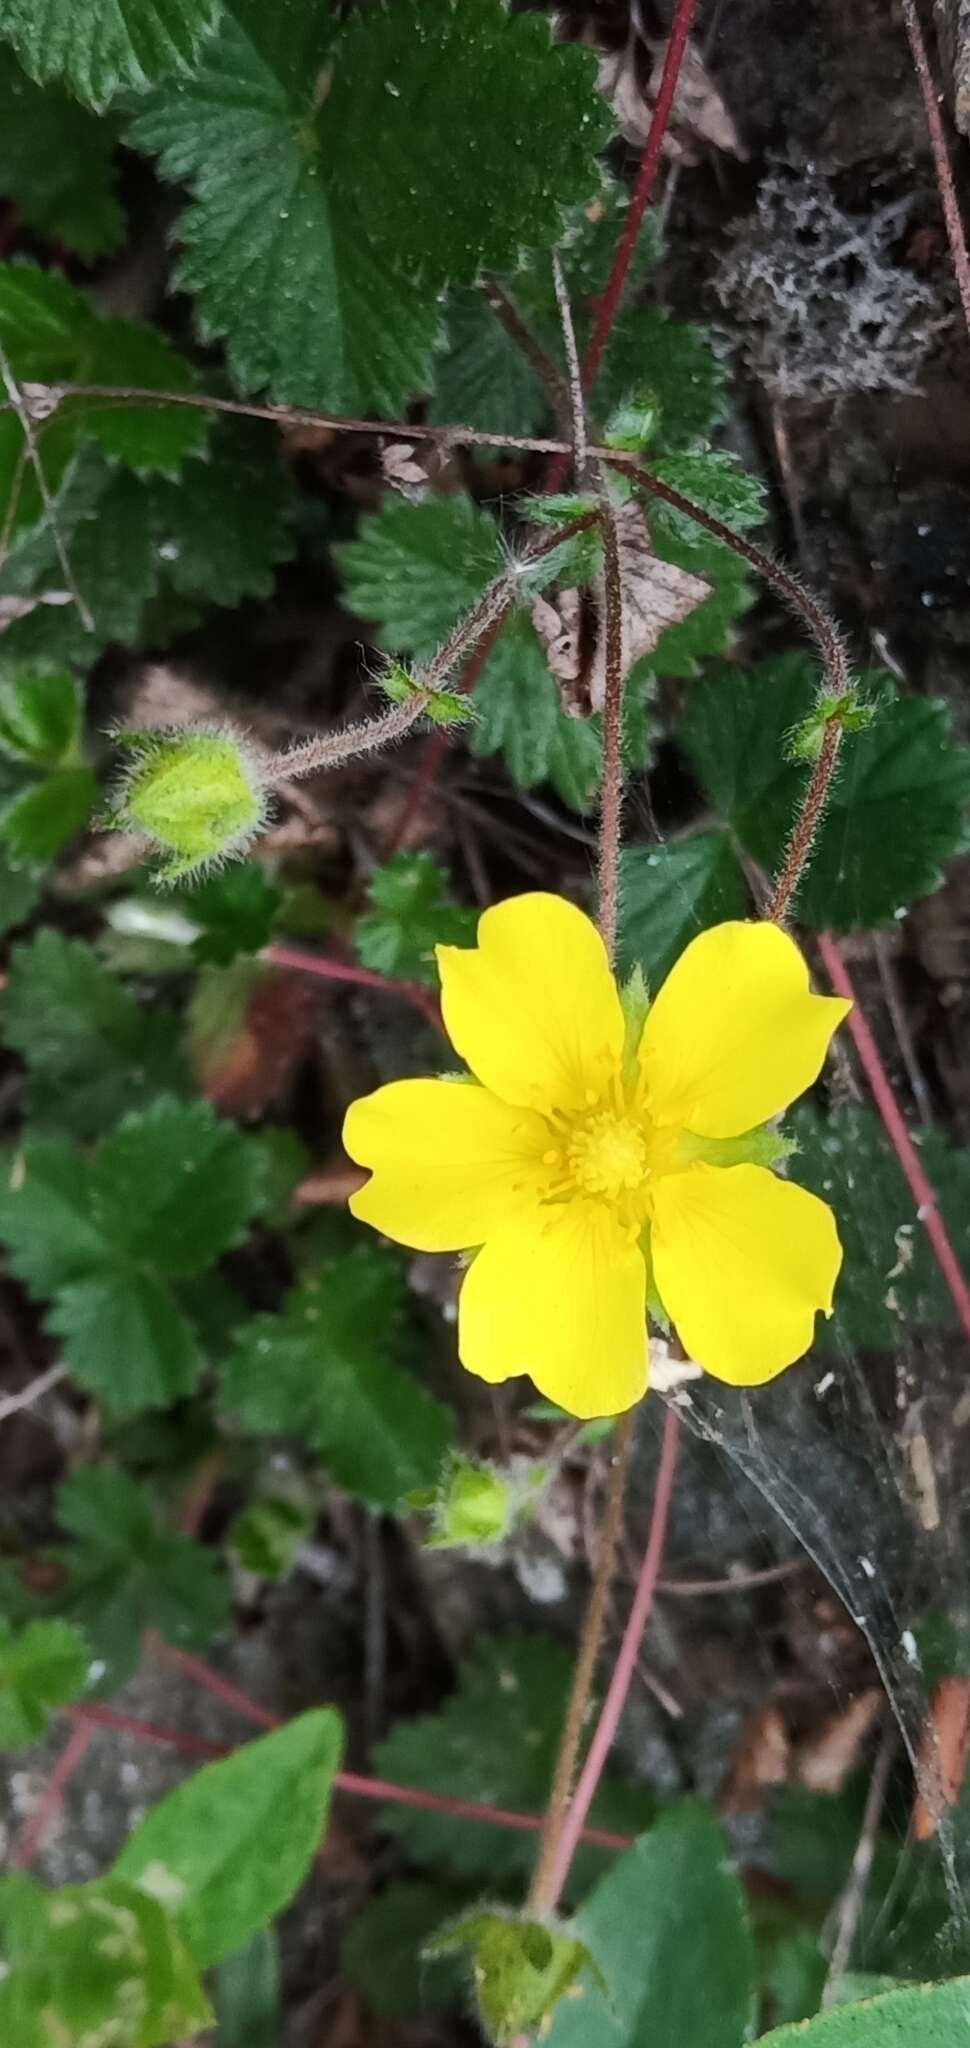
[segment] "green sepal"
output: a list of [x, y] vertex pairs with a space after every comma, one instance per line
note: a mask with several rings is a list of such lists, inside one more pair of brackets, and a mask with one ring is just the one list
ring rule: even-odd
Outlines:
[[394, 703], [404, 703], [419, 696], [424, 698], [423, 712], [430, 722], [439, 726], [458, 726], [473, 723], [475, 716], [474, 706], [469, 698], [457, 692], [430, 688], [424, 680], [401, 663], [391, 662], [381, 676], [380, 685], [384, 693]]
[[640, 1234], [639, 1247], [644, 1260], [646, 1275], [645, 1302], [648, 1322], [656, 1326], [666, 1338], [670, 1336], [671, 1321], [659, 1294], [656, 1282], [652, 1253], [651, 1225], [645, 1224]]
[[548, 1467], [530, 1464], [523, 1472], [506, 1472], [486, 1462], [478, 1462], [455, 1452], [446, 1460], [438, 1488], [430, 1493], [425, 1489], [408, 1497], [407, 1505], [413, 1509], [432, 1512], [432, 1527], [423, 1547], [433, 1549], [496, 1545], [502, 1542], [516, 1524], [527, 1516], [548, 1479]]
[[662, 415], [656, 393], [648, 388], [641, 387], [630, 394], [609, 418], [603, 434], [604, 445], [615, 449], [634, 453], [648, 446], [657, 431]]
[[578, 1980], [584, 1971], [590, 1972], [605, 1997], [608, 1991], [601, 1969], [584, 1943], [558, 1926], [492, 1908], [471, 1913], [438, 1933], [424, 1949], [428, 1958], [470, 1948], [475, 1994], [483, 2029], [489, 2039], [501, 2048], [523, 2031], [546, 2032], [558, 2002], [578, 1989]]
[[523, 508], [523, 516], [531, 523], [553, 527], [568, 523], [575, 519], [595, 513], [598, 509], [597, 500], [592, 493], [558, 493], [528, 499]]
[[684, 1130], [680, 1135], [678, 1164], [686, 1165], [699, 1161], [719, 1168], [748, 1164], [774, 1169], [798, 1151], [797, 1142], [771, 1126], [766, 1125], [735, 1137], [710, 1139]]
[[822, 693], [808, 717], [790, 734], [786, 752], [791, 760], [814, 763], [819, 758], [828, 725], [838, 723], [845, 734], [865, 730], [874, 722], [879, 710], [878, 698], [863, 700], [855, 687], [844, 693]]
[[624, 1080], [628, 1085], [635, 1076], [640, 1041], [650, 1005], [650, 998], [642, 966], [637, 963], [620, 989], [620, 1001], [625, 1023], [625, 1032], [622, 1062]]

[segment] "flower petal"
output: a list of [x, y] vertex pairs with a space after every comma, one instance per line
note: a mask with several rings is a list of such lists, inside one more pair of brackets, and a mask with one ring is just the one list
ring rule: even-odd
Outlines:
[[560, 1206], [543, 1206], [488, 1240], [464, 1279], [459, 1302], [459, 1356], [468, 1370], [493, 1383], [526, 1372], [539, 1390], [574, 1416], [585, 1418], [619, 1413], [633, 1405], [646, 1389], [645, 1265], [641, 1252], [602, 1204], [576, 1201]]
[[816, 1312], [831, 1313], [834, 1287], [843, 1257], [835, 1220], [828, 1206], [806, 1190], [759, 1167], [745, 1165], [723, 1169], [697, 1163], [684, 1172], [660, 1178], [655, 1185], [651, 1245], [657, 1290], [689, 1356], [717, 1378], [739, 1385], [760, 1385], [800, 1357], [812, 1344]]
[[372, 1178], [349, 1199], [352, 1214], [397, 1241], [422, 1251], [460, 1250], [477, 1246], [515, 1214], [534, 1189], [542, 1150], [550, 1142], [546, 1125], [530, 1112], [513, 1108], [470, 1081], [413, 1079], [391, 1083], [349, 1105], [342, 1140], [351, 1159], [372, 1170]]
[[648, 1083], [650, 1111], [661, 1123], [681, 1126], [706, 1137], [734, 1137], [763, 1123], [801, 1095], [819, 1075], [832, 1034], [852, 1006], [847, 1000], [811, 995], [807, 965], [794, 941], [774, 924], [731, 921], [711, 928], [694, 939], [679, 958], [649, 1011], [639, 1047], [640, 1064]]
[[622, 1011], [603, 942], [591, 921], [573, 905], [553, 894], [530, 893], [505, 901], [482, 914], [475, 949], [436, 948], [442, 982], [442, 1008], [448, 1036], [481, 1082], [504, 1100], [543, 1110], [581, 1108], [597, 1098], [621, 1059], [624, 1034]]

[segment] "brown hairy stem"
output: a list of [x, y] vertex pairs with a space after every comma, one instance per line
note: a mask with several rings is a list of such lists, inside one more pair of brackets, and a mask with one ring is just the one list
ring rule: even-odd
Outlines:
[[604, 494], [599, 511], [603, 546], [605, 601], [605, 692], [603, 718], [603, 762], [598, 864], [599, 927], [611, 961], [615, 952], [618, 912], [618, 887], [623, 791], [622, 728], [623, 669], [622, 656], [622, 583], [618, 541], [612, 508]]
[[809, 860], [839, 755], [843, 729], [839, 716], [831, 716], [826, 723], [821, 748], [810, 778], [801, 809], [792, 829], [781, 870], [775, 882], [765, 913], [766, 918], [779, 924], [784, 921]]

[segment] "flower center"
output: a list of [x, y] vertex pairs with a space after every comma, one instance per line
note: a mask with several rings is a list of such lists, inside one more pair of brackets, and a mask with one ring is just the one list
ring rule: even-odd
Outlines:
[[638, 1187], [647, 1175], [647, 1146], [643, 1130], [629, 1118], [607, 1111], [594, 1116], [572, 1132], [568, 1149], [568, 1164], [577, 1186], [587, 1193], [615, 1199], [624, 1192]]

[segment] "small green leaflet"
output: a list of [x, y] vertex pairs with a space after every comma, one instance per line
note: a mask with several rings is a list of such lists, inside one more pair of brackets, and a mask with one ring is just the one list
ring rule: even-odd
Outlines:
[[473, 945], [479, 912], [449, 901], [447, 875], [428, 852], [400, 853], [373, 870], [367, 884], [370, 911], [357, 920], [353, 936], [361, 960], [367, 967], [386, 975], [419, 980], [435, 987], [438, 979], [434, 949], [439, 943], [461, 946]]
[[13, 859], [8, 848], [0, 844], [0, 933], [26, 922], [35, 907], [40, 891], [39, 872], [34, 864], [23, 865]]
[[[650, 462], [651, 473], [738, 532], [762, 524], [766, 516], [764, 487], [759, 478], [742, 468], [736, 457], [727, 452], [708, 450], [657, 459]], [[701, 540], [704, 530], [686, 514], [667, 504], [661, 498], [650, 496], [647, 500], [651, 529], [655, 537], [665, 533], [693, 544]]]
[[[459, 1688], [438, 1713], [398, 1723], [375, 1752], [375, 1768], [388, 1779], [476, 1802], [489, 1802], [517, 1811], [540, 1811], [547, 1795], [572, 1673], [572, 1658], [564, 1647], [541, 1636], [483, 1640], [459, 1674]], [[400, 1806], [382, 1808], [382, 1826], [403, 1841], [409, 1861], [492, 1888], [522, 1879], [534, 1865], [535, 1844], [531, 1837], [473, 1825], [449, 1826], [447, 1817]], [[602, 1781], [590, 1814], [592, 1824], [627, 1832], [647, 1825], [653, 1816], [654, 1800], [645, 1786], [628, 1784], [609, 1770]], [[603, 1851], [582, 1847], [573, 1866], [571, 1883], [579, 1892], [604, 1866]]]
[[323, 1708], [303, 1714], [224, 1759], [200, 1769], [153, 1808], [123, 1848], [113, 1874], [174, 1904], [178, 1924], [200, 1969], [222, 1960], [275, 1918], [287, 1906], [303, 1882], [324, 1830], [333, 1777], [339, 1765], [343, 1743], [342, 1721], [336, 1710]]
[[20, 1054], [29, 1068], [28, 1103], [33, 1130], [62, 1131], [83, 1140], [98, 1138], [127, 1111], [148, 1107], [160, 1093], [188, 1090], [188, 1069], [179, 1048], [171, 1016], [139, 1002], [84, 941], [67, 939], [47, 926], [11, 952], [7, 985], [0, 1002], [0, 1032], [4, 1045]]
[[634, 392], [641, 404], [651, 396], [657, 408], [658, 422], [651, 446], [666, 454], [690, 450], [698, 440], [707, 437], [725, 415], [725, 369], [714, 354], [707, 333], [699, 327], [674, 320], [657, 308], [632, 308], [621, 312], [595, 391], [596, 403], [606, 417]]
[[252, 955], [261, 951], [268, 941], [284, 898], [283, 892], [270, 882], [260, 863], [253, 861], [224, 868], [184, 893], [185, 914], [202, 929], [192, 945], [195, 960], [226, 967], [240, 954]]
[[15, 203], [22, 222], [41, 236], [60, 243], [87, 262], [118, 247], [124, 233], [124, 217], [114, 189], [115, 128], [109, 120], [95, 118], [55, 85], [42, 90], [27, 77], [9, 49], [0, 45], [0, 190]]
[[309, 1441], [339, 1486], [376, 1509], [394, 1509], [411, 1491], [433, 1485], [453, 1438], [450, 1412], [394, 1360], [395, 1340], [403, 1306], [403, 1285], [397, 1260], [373, 1247], [362, 1246], [322, 1269], [288, 1296], [281, 1314], [256, 1316], [241, 1329], [222, 1379], [221, 1407], [251, 1432], [292, 1432]]
[[[970, 792], [970, 749], [953, 743], [949, 708], [940, 700], [894, 696], [884, 677], [861, 679], [880, 699], [877, 716], [867, 729], [848, 735], [809, 867], [798, 892], [797, 913], [807, 923], [840, 931], [891, 923], [909, 903], [939, 886], [942, 864], [970, 843], [966, 815]], [[778, 867], [811, 770], [786, 760], [786, 741], [809, 714], [817, 685], [810, 659], [790, 654], [748, 674], [733, 668], [705, 678], [692, 692], [682, 732], [683, 741], [712, 798], [751, 855], [771, 872]]]
[[83, 708], [81, 691], [75, 678], [66, 672], [44, 671], [0, 678], [0, 749], [39, 768], [51, 769], [63, 766], [75, 755], [80, 738]]
[[763, 2035], [761, 2048], [958, 2048], [970, 2041], [970, 1977], [964, 1976], [939, 1984], [925, 1984], [896, 1991], [859, 2003], [839, 2007], [810, 2020]]
[[713, 831], [669, 843], [627, 846], [621, 855], [618, 954], [621, 975], [641, 965], [650, 991], [654, 994], [684, 948], [698, 932], [714, 924], [744, 915], [746, 896], [742, 875], [728, 834]]
[[48, 1891], [23, 1874], [0, 1880], [0, 2034], [15, 2048], [83, 2048], [86, 2043], [102, 2048], [168, 2048], [174, 2038], [189, 2039], [212, 2024], [212, 2012], [174, 1918], [158, 1900], [114, 1877]]
[[748, 2038], [752, 2006], [753, 1956], [743, 1891], [717, 1819], [697, 1801], [669, 1807], [651, 1830], [617, 1860], [579, 1911], [570, 1930], [586, 1945], [603, 1973], [608, 1995], [589, 1982], [582, 1997], [560, 2003], [546, 2038], [550, 2048], [659, 2048], [737, 2048]]
[[0, 1751], [21, 1748], [35, 1741], [45, 1730], [50, 1710], [78, 1696], [84, 1688], [90, 1661], [89, 1647], [78, 1629], [63, 1620], [36, 1620], [17, 1633], [0, 1614]]
[[202, 1362], [195, 1332], [178, 1305], [176, 1282], [203, 1273], [223, 1251], [240, 1242], [260, 1204], [263, 1160], [259, 1145], [223, 1122], [203, 1103], [182, 1104], [160, 1096], [147, 1110], [129, 1116], [89, 1159], [57, 1139], [28, 1141], [0, 1198], [0, 1237], [7, 1243], [12, 1271], [39, 1297], [54, 1296], [47, 1315], [48, 1328], [63, 1341], [66, 1361], [78, 1381], [120, 1416], [171, 1403], [194, 1388]]
[[87, 825], [95, 804], [97, 788], [93, 771], [87, 766], [61, 770], [37, 782], [4, 808], [0, 817], [0, 832], [15, 857], [25, 861], [48, 862]]
[[91, 1648], [90, 1682], [99, 1692], [109, 1694], [127, 1681], [139, 1664], [143, 1629], [153, 1626], [167, 1642], [189, 1649], [203, 1649], [225, 1624], [228, 1614], [228, 1589], [220, 1563], [212, 1553], [188, 1537], [163, 1529], [148, 1494], [123, 1472], [104, 1465], [79, 1470], [57, 1490], [57, 1519], [75, 1540], [54, 1553], [66, 1571], [66, 1586], [57, 1603], [69, 1619], [81, 1625]]
[[[0, 337], [15, 379], [32, 383], [69, 382], [189, 392], [194, 379], [188, 365], [156, 329], [133, 321], [103, 316], [61, 275], [19, 260], [0, 265]], [[37, 445], [50, 490], [56, 490], [78, 445], [86, 436], [96, 440], [103, 452], [141, 474], [160, 472], [174, 476], [187, 455], [199, 452], [206, 444], [206, 415], [190, 408], [148, 402], [128, 405], [70, 396], [61, 399], [50, 419], [37, 427]], [[14, 486], [23, 433], [15, 414], [4, 415], [0, 447], [0, 494], [5, 505]], [[34, 471], [28, 465], [21, 480], [16, 526], [34, 526], [44, 511]]]
[[73, 676], [57, 671], [23, 675], [0, 681], [0, 749], [22, 765], [14, 794], [0, 796], [0, 833], [14, 856], [26, 862], [47, 862], [86, 824], [95, 803], [96, 787], [93, 771], [82, 763], [79, 746], [82, 711], [81, 693]]
[[98, 110], [122, 87], [142, 89], [153, 80], [191, 67], [201, 39], [210, 31], [217, 16], [218, 0], [0, 0], [0, 35], [11, 42], [27, 73], [40, 83], [61, 77], [77, 98]]

